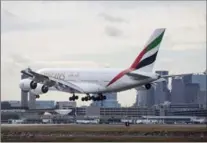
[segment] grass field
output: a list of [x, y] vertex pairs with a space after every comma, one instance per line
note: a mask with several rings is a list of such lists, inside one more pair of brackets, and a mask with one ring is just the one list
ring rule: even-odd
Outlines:
[[[126, 127], [123, 125], [31, 125], [16, 125], [14, 126], [1, 126], [2, 136], [2, 141], [20, 141], [18, 142], [27, 141], [27, 142], [34, 141], [52, 141], [59, 142], [57, 141], [73, 142], [77, 141], [78, 142], [86, 142], [103, 141], [101, 142], [108, 141], [119, 141], [117, 142], [126, 141], [131, 141], [135, 142], [142, 141], [156, 141], [160, 142], [175, 141], [181, 142], [182, 141], [207, 141], [207, 129], [205, 125], [199, 126], [201, 125], [133, 125]], [[202, 138], [201, 136], [202, 133]]]

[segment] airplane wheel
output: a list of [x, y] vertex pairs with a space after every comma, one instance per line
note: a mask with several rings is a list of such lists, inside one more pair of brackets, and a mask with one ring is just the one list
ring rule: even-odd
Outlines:
[[69, 97], [69, 101], [72, 101], [72, 97]]
[[106, 96], [101, 96], [100, 95], [99, 100], [105, 100], [106, 98]]
[[146, 84], [145, 87], [148, 91], [151, 87], [151, 84]]
[[106, 96], [103, 96], [103, 100], [106, 100]]
[[80, 99], [83, 101], [85, 101], [85, 98], [83, 97]]
[[75, 96], [76, 101], [78, 98], [78, 96]]
[[87, 97], [89, 101], [93, 99], [91, 98], [93, 97], [89, 96]]
[[96, 98], [93, 96], [91, 98], [94, 102]]
[[101, 97], [96, 97], [96, 100], [99, 101], [101, 100]]
[[40, 98], [40, 96], [38, 95], [36, 95], [36, 98]]
[[90, 100], [86, 97], [85, 100], [86, 101]]

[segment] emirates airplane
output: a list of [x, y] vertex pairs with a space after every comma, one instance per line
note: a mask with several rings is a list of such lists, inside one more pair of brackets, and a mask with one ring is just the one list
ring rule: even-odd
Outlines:
[[[24, 91], [33, 93], [37, 98], [41, 97], [38, 95], [46, 93], [50, 90], [54, 90], [64, 92], [71, 93], [74, 95], [68, 98], [71, 102], [78, 99], [78, 96], [74, 93], [86, 94], [86, 96], [82, 97], [82, 101], [86, 101], [91, 100], [95, 101], [104, 100], [107, 98], [103, 93], [115, 92], [119, 92], [130, 89], [139, 87], [144, 88], [147, 90], [150, 89], [152, 84], [165, 80], [167, 78], [180, 75], [171, 75], [163, 76], [152, 72], [153, 66], [155, 62], [161, 42], [163, 38], [165, 32], [165, 28], [161, 28], [155, 30], [144, 48], [134, 61], [129, 68], [125, 69], [114, 69], [109, 68], [95, 69], [59, 68], [46, 68], [35, 71], [29, 68], [21, 71], [21, 73], [26, 75], [29, 77], [20, 81], [20, 88]], [[92, 96], [89, 94], [95, 94], [98, 96]]]

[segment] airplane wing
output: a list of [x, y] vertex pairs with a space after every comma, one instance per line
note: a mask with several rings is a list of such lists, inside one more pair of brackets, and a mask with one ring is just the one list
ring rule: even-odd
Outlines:
[[162, 82], [167, 80], [164, 78], [159, 78], [159, 79], [152, 82], [153, 83]]
[[44, 84], [48, 86], [49, 87], [54, 87], [58, 90], [65, 90], [63, 89], [68, 90], [72, 91], [71, 90], [81, 93], [84, 93], [84, 91], [78, 86], [74, 83], [72, 82], [66, 82], [62, 80], [57, 79], [50, 77], [44, 75], [36, 72], [32, 70], [29, 68], [25, 69], [27, 70], [22, 70], [21, 73], [25, 74], [33, 79], [35, 82]]
[[187, 74], [182, 74], [168, 75], [161, 75], [160, 78], [166, 78], [179, 77], [193, 74], [194, 73], [189, 73]]
[[190, 75], [193, 73], [183, 74], [167, 75], [162, 75], [156, 74], [146, 73], [138, 71], [132, 71], [128, 73], [125, 74], [135, 79], [136, 80], [140, 80], [150, 78], [158, 79], [152, 82], [152, 83], [163, 82], [161, 81], [166, 81], [167, 78], [178, 77], [187, 76], [185, 75]]
[[156, 83], [166, 81], [167, 78], [180, 77], [187, 75], [191, 75], [193, 73], [188, 73], [190, 74], [183, 74], [169, 75], [159, 75], [159, 78], [151, 83], [155, 83], [156, 85]]

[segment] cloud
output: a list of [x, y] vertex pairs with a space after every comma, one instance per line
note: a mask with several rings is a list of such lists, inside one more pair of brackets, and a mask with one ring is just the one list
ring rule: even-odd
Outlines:
[[128, 22], [124, 19], [120, 17], [116, 17], [105, 13], [100, 13], [99, 16], [104, 18], [106, 21], [114, 23], [114, 22], [117, 23], [126, 23]]
[[111, 26], [107, 26], [106, 28], [105, 26], [105, 31], [108, 36], [117, 37], [121, 36], [122, 35], [122, 31], [119, 29]]
[[205, 45], [207, 44], [203, 43], [185, 43], [183, 44], [176, 44], [173, 46], [172, 46], [171, 50], [176, 51], [181, 51], [192, 50], [196, 50], [205, 48]]
[[33, 65], [36, 66], [43, 68], [46, 66], [49, 67], [58, 67], [67, 68], [65, 67], [70, 68], [81, 68], [79, 67], [84, 68], [97, 68], [102, 67], [101, 65], [95, 62], [89, 61], [35, 61], [34, 60]]

